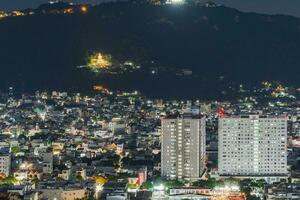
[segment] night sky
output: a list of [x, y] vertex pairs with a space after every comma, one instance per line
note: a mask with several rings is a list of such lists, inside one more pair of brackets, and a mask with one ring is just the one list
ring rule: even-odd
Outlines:
[[[221, 3], [230, 7], [233, 7], [245, 11], [250, 11], [262, 13], [275, 14], [285, 14], [300, 17], [300, 0], [215, 0], [215, 2]], [[37, 6], [42, 3], [48, 2], [48, 0], [0, 0], [0, 10], [5, 10], [22, 9], [30, 7], [33, 8]], [[96, 2], [110, 1], [108, 0], [73, 0], [73, 2], [98, 3]]]

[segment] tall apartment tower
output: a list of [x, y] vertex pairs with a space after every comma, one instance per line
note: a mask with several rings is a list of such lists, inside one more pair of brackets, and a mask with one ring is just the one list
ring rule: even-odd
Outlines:
[[176, 116], [170, 116], [166, 118], [162, 119], [162, 138], [161, 169], [161, 175], [166, 178], [172, 180], [183, 180], [191, 182], [199, 179], [204, 171], [205, 167], [206, 159], [206, 150], [205, 146], [206, 142], [205, 121], [205, 117], [197, 116], [191, 113], [186, 113]]
[[287, 174], [287, 119], [283, 116], [279, 117], [275, 116], [250, 115], [246, 116], [219, 117], [219, 128], [218, 132], [219, 136], [218, 152], [219, 150], [218, 159], [218, 164], [219, 174], [222, 176], [229, 176], [255, 178], [263, 178], [268, 182], [278, 181], [282, 178], [286, 178]]

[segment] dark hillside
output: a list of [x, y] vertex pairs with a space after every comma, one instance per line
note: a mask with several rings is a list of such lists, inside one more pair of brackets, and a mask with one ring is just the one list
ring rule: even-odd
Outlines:
[[[217, 96], [223, 88], [218, 80], [221, 75], [228, 81], [243, 82], [249, 85], [262, 80], [277, 80], [291, 84], [300, 85], [299, 73], [300, 69], [300, 19], [286, 16], [272, 16], [250, 13], [245, 13], [225, 7], [216, 7], [212, 8], [197, 6], [153, 6], [144, 4], [140, 5], [128, 3], [109, 3], [89, 8], [88, 14], [47, 14], [47, 5], [38, 9], [41, 14], [21, 17], [10, 17], [0, 20], [0, 87], [4, 89], [11, 85], [26, 91], [41, 89], [88, 90], [94, 83], [104, 83], [112, 88], [127, 89], [137, 89], [154, 96], [176, 96], [179, 90], [183, 90], [183, 96], [202, 97], [204, 93]], [[132, 60], [142, 64], [153, 60], [156, 68], [165, 67], [172, 69], [188, 68], [193, 70], [193, 77], [180, 77], [167, 74], [159, 74], [154, 77], [148, 74], [126, 74], [118, 76], [97, 76], [90, 72], [75, 67], [86, 63], [86, 55], [95, 51], [110, 53], [116, 61]]]

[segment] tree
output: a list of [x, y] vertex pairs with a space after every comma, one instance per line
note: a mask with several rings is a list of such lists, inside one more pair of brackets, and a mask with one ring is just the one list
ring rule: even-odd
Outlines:
[[34, 178], [30, 181], [36, 185], [37, 184], [38, 184], [39, 181], [37, 177]]
[[250, 196], [250, 194], [252, 190], [250, 184], [253, 182], [249, 179], [245, 179], [245, 180], [240, 181], [239, 186], [240, 184], [240, 191], [244, 193], [245, 193], [246, 196]]
[[184, 186], [184, 183], [180, 181], [176, 180], [172, 181], [167, 181], [164, 183], [165, 187], [169, 188], [180, 187]]
[[249, 200], [260, 200], [260, 197], [255, 196], [253, 195], [249, 195], [249, 197], [248, 195], [246, 199]]
[[263, 188], [267, 182], [263, 179], [259, 179], [261, 180], [252, 181], [251, 186], [254, 187]]
[[239, 184], [239, 180], [236, 179], [232, 177], [225, 179], [225, 183], [230, 184], [238, 185]]
[[20, 152], [20, 147], [18, 146], [14, 146], [11, 148], [11, 152], [16, 155], [16, 154]]
[[207, 185], [207, 181], [201, 180], [197, 181], [192, 183], [193, 186], [202, 187], [206, 187]]
[[7, 184], [11, 185], [15, 183], [16, 183], [16, 178], [13, 176], [9, 176], [5, 178], [1, 180], [0, 179], [0, 184]]
[[211, 179], [206, 180], [208, 181], [202, 180], [197, 181], [192, 184], [194, 186], [202, 187], [206, 187], [210, 189], [212, 189], [219, 185], [223, 184], [223, 182], [219, 181], [218, 181], [214, 178], [209, 178]]
[[256, 180], [245, 179], [245, 180], [240, 181], [240, 191], [244, 193], [246, 197], [247, 200], [259, 200], [260, 198], [254, 195], [251, 195], [251, 192], [258, 189], [263, 189], [266, 182], [264, 179]]
[[149, 180], [148, 180], [142, 184], [141, 189], [144, 189], [149, 190], [153, 188], [153, 182]]
[[84, 181], [83, 177], [81, 175], [77, 175], [76, 178], [77, 180], [81, 182]]

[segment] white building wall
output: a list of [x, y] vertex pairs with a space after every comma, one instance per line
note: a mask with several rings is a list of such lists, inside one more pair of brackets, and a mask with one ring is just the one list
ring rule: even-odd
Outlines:
[[170, 179], [177, 179], [181, 180], [194, 181], [199, 179], [203, 172], [205, 167], [205, 118], [180, 117], [173, 119], [162, 119], [162, 153], [161, 157], [162, 163], [161, 173], [163, 177]]
[[237, 117], [227, 117], [219, 118], [219, 151], [218, 160], [219, 164], [218, 168], [221, 175], [238, 176], [278, 176], [287, 174], [287, 121], [285, 117], [265, 117], [257, 115], [249, 115], [251, 116]]

